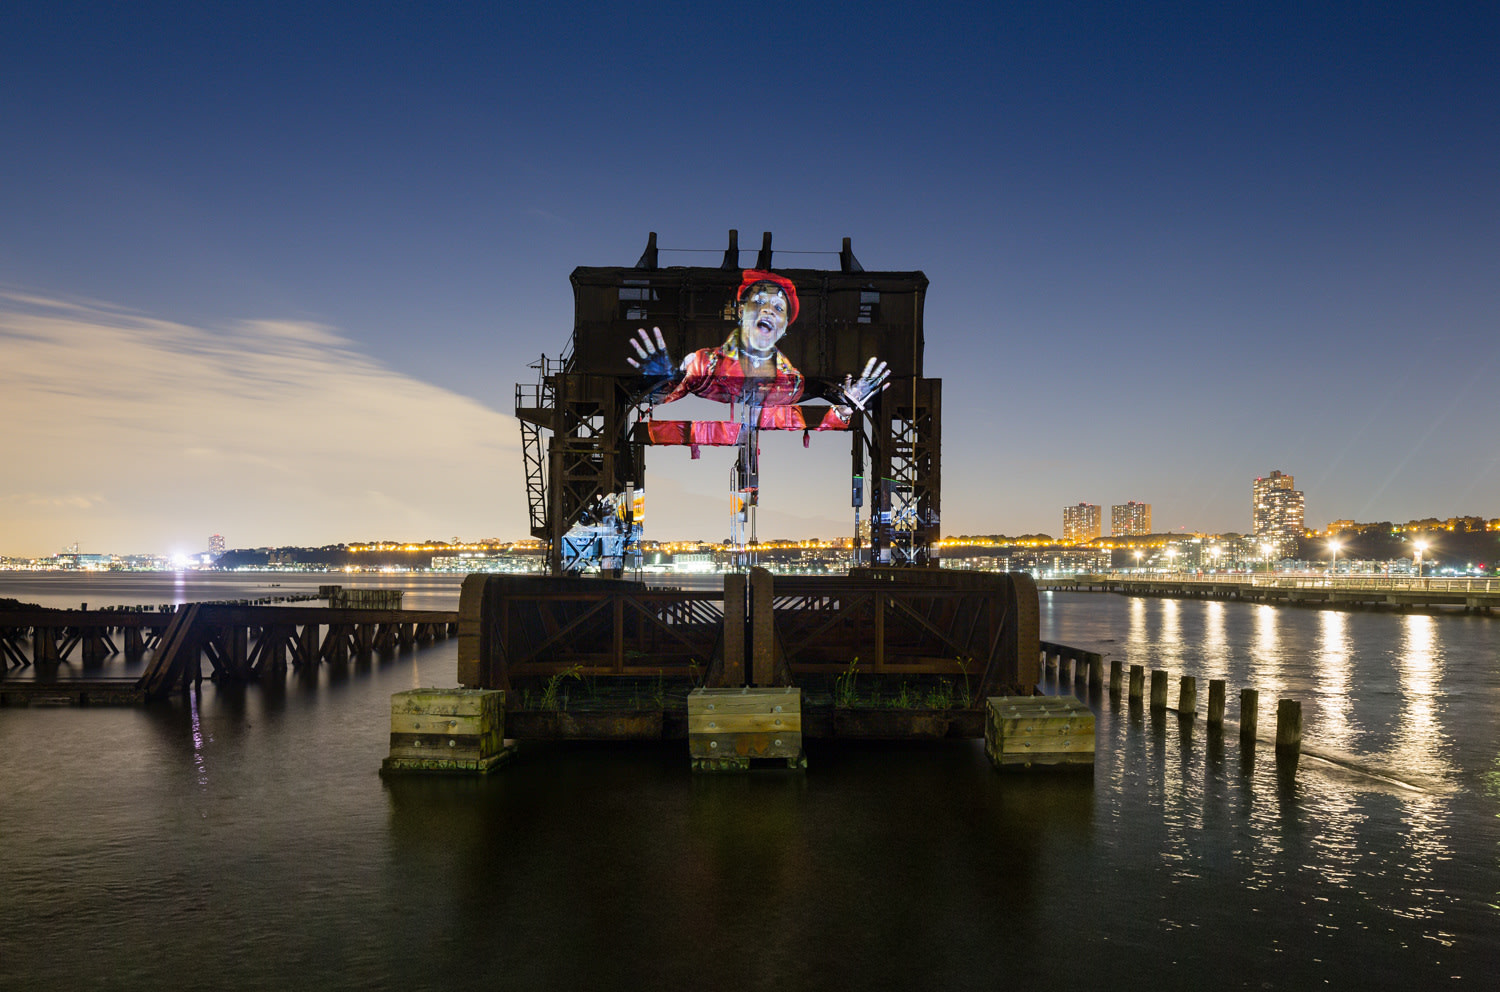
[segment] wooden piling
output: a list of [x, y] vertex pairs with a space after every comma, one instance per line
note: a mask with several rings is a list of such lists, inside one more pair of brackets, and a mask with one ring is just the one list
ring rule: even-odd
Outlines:
[[1112, 695], [1117, 696], [1121, 694], [1122, 690], [1122, 681], [1123, 663], [1117, 659], [1113, 659], [1110, 664], [1110, 691]]
[[1144, 685], [1144, 668], [1140, 665], [1131, 665], [1129, 672], [1129, 701], [1138, 702], [1142, 701]]
[[302, 630], [294, 654], [293, 667], [306, 666], [316, 668], [319, 658], [320, 634], [320, 625], [316, 623], [307, 623], [302, 626]]
[[248, 677], [249, 637], [248, 628], [238, 624], [224, 630], [225, 650], [223, 661], [224, 669], [228, 677], [234, 680], [243, 680]]
[[764, 687], [773, 686], [775, 681], [775, 631], [773, 611], [774, 593], [772, 573], [762, 567], [751, 568], [749, 577], [751, 642], [750, 663], [752, 685]]
[[745, 663], [746, 647], [744, 634], [746, 615], [746, 595], [747, 581], [744, 573], [732, 573], [724, 575], [723, 628], [723, 670], [716, 687], [737, 687], [746, 683]]
[[1257, 737], [1258, 715], [1258, 690], [1246, 688], [1241, 690], [1240, 717], [1240, 739], [1253, 741]]
[[1103, 658], [1099, 655], [1091, 653], [1087, 655], [1088, 675], [1088, 684], [1090, 691], [1098, 691], [1102, 689], [1103, 679]]
[[1224, 720], [1226, 697], [1226, 682], [1222, 679], [1211, 679], [1209, 683], [1207, 722], [1212, 726], [1221, 727]]
[[32, 634], [33, 648], [33, 661], [38, 662], [56, 662], [61, 660], [59, 653], [57, 640], [59, 632], [59, 628], [38, 626], [33, 628]]
[[1152, 710], [1160, 711], [1165, 709], [1167, 704], [1168, 674], [1165, 670], [1152, 670], [1151, 675], [1150, 706]]
[[1302, 737], [1302, 717], [1300, 700], [1280, 699], [1277, 706], [1277, 719], [1276, 746], [1279, 751], [1299, 751]]
[[1197, 703], [1196, 678], [1192, 676], [1184, 676], [1180, 677], [1178, 711], [1180, 716], [1189, 717], [1195, 716]]
[[107, 636], [104, 631], [97, 629], [88, 629], [80, 632], [83, 649], [83, 659], [85, 667], [91, 667], [101, 665], [110, 652], [107, 646]]

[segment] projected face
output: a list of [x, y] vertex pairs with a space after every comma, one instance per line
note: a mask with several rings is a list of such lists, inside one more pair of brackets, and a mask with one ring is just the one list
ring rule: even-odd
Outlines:
[[747, 292], [739, 307], [740, 346], [753, 356], [764, 359], [773, 354], [777, 342], [786, 333], [789, 304], [786, 294], [772, 283], [758, 283]]

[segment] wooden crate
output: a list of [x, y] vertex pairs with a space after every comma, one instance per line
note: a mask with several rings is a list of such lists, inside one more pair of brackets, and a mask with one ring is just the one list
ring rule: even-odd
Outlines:
[[497, 690], [475, 690], [455, 688], [427, 688], [401, 692], [392, 696], [390, 754], [382, 764], [381, 773], [411, 772], [484, 774], [499, 764], [511, 754], [504, 742], [504, 692]]
[[695, 770], [709, 771], [750, 769], [752, 760], [784, 760], [788, 768], [806, 768], [802, 745], [801, 689], [793, 687], [747, 687], [743, 688], [699, 688], [688, 695], [688, 735], [690, 756]]
[[986, 702], [985, 746], [989, 758], [997, 768], [1025, 768], [1035, 766], [1076, 766], [1093, 768], [1095, 748], [1095, 718], [1091, 708], [1074, 697], [1034, 697], [989, 697]]

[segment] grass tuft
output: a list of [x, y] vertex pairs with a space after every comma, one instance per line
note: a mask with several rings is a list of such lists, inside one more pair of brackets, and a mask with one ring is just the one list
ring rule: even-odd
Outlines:
[[540, 708], [544, 710], [560, 710], [559, 689], [563, 681], [569, 678], [582, 680], [582, 665], [575, 665], [553, 675], [548, 681], [542, 694]]
[[835, 678], [834, 706], [847, 708], [855, 705], [857, 699], [856, 680], [858, 657], [856, 656], [850, 663], [846, 671]]

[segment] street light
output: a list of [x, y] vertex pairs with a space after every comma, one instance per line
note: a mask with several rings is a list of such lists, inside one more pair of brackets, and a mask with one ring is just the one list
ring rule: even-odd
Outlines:
[[1420, 580], [1422, 576], [1422, 560], [1423, 554], [1429, 546], [1428, 542], [1424, 540], [1417, 540], [1414, 542], [1415, 552], [1415, 562], [1418, 572], [1418, 579]]
[[1336, 561], [1337, 553], [1341, 545], [1339, 541], [1335, 539], [1328, 542], [1328, 546], [1332, 554], [1332, 558], [1330, 570], [1330, 577], [1336, 577]]
[[1274, 549], [1273, 545], [1269, 543], [1262, 543], [1261, 547], [1266, 563], [1266, 568], [1268, 575], [1271, 571], [1271, 555]]
[[1138, 549], [1133, 552], [1136, 562], [1136, 568], [1137, 574], [1139, 574], [1141, 565], [1141, 560], [1144, 552]]
[[1169, 561], [1169, 572], [1176, 573], [1175, 560], [1180, 551], [1174, 546], [1166, 548], [1166, 554]]

